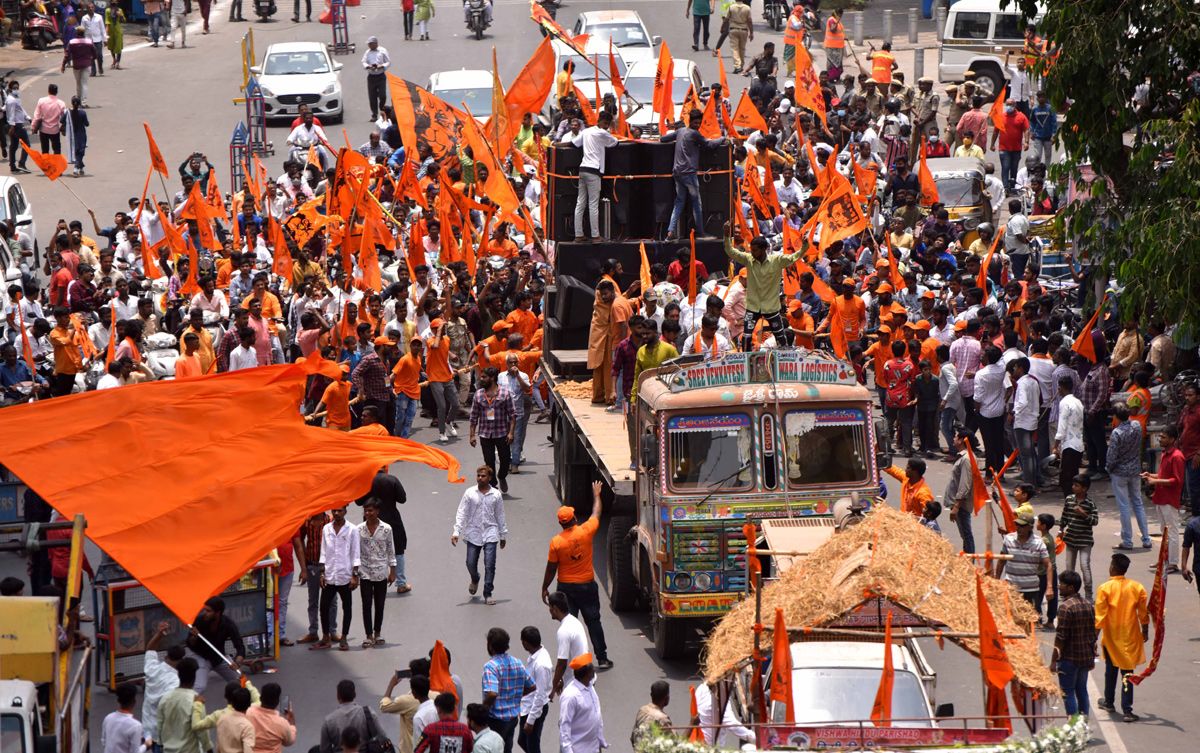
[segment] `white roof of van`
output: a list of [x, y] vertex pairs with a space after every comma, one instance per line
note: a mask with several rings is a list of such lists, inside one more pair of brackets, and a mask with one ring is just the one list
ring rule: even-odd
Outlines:
[[[1010, 2], [1006, 8], [1001, 9], [1001, 0], [959, 0], [952, 4], [950, 10], [956, 12], [966, 11], [985, 12], [998, 12], [1008, 14], [1020, 14], [1020, 7], [1014, 2]], [[1037, 6], [1037, 17], [1042, 17], [1046, 11], [1046, 5], [1040, 2]]]

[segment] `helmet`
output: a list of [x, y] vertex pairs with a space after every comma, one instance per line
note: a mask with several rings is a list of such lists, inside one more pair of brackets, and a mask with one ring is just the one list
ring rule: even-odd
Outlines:
[[1025, 160], [1025, 164], [1026, 168], [1031, 170], [1035, 167], [1040, 164], [1040, 163], [1037, 157], [1033, 155], [1029, 155]]
[[994, 235], [995, 230], [993, 224], [985, 222], [978, 225], [977, 230], [980, 235]]
[[896, 98], [889, 98], [884, 102], [884, 106], [886, 110], [898, 112], [900, 108], [900, 101]]

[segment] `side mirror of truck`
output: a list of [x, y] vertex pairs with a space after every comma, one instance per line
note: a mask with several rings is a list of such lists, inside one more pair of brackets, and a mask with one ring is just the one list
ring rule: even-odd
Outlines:
[[57, 747], [57, 738], [53, 733], [48, 735], [37, 735], [35, 742], [35, 753], [56, 753]]
[[643, 466], [648, 470], [653, 470], [657, 464], [657, 449], [652, 435], [647, 435], [643, 438], [651, 440], [642, 444], [641, 449], [641, 461]]
[[892, 465], [892, 456], [890, 450], [888, 436], [888, 428], [885, 422], [880, 419], [876, 419], [874, 423], [876, 442], [876, 463], [877, 467], [881, 472]]
[[880, 471], [882, 473], [884, 469], [891, 467], [893, 464], [893, 458], [891, 454], [886, 452], [877, 452], [876, 457], [876, 461], [877, 467]]
[[943, 719], [944, 718], [951, 718], [955, 716], [954, 703], [944, 703], [937, 706], [935, 712], [935, 718]]

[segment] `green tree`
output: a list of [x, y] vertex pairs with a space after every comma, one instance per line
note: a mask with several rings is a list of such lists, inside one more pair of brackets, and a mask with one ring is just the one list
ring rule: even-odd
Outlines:
[[[1052, 63], [1038, 62], [1050, 103], [1066, 116], [1057, 138], [1071, 159], [1051, 170], [1064, 202], [1069, 185], [1080, 189], [1060, 214], [1060, 230], [1078, 241], [1077, 253], [1096, 263], [1107, 265], [1124, 289], [1120, 304], [1126, 315], [1147, 310], [1200, 331], [1200, 159], [1200, 75], [1200, 4], [1194, 0], [1160, 0], [1129, 3], [1118, 0], [1052, 0], [1038, 26], [1038, 35], [1053, 46]], [[1028, 18], [1036, 14], [1035, 0], [1013, 0]], [[1148, 96], [1139, 102], [1139, 86], [1148, 85]], [[1085, 181], [1087, 164], [1099, 179]]]

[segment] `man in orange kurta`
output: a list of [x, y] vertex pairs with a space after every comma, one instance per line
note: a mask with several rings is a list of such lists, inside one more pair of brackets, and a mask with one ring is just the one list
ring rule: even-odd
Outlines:
[[908, 459], [905, 470], [901, 470], [895, 465], [883, 470], [902, 483], [901, 494], [901, 511], [910, 513], [919, 519], [923, 516], [925, 505], [934, 499], [933, 495], [923, 477], [926, 471], [926, 465], [923, 460], [916, 458]]
[[612, 327], [612, 317], [613, 303], [617, 295], [615, 287], [610, 280], [602, 280], [598, 282], [589, 338], [587, 367], [593, 370], [592, 391], [592, 404], [601, 405], [612, 402], [614, 398], [614, 391], [611, 373], [613, 353], [616, 342], [613, 338]]
[[1103, 633], [1101, 640], [1105, 662], [1104, 698], [1096, 703], [1099, 708], [1113, 712], [1118, 674], [1121, 687], [1121, 707], [1126, 723], [1139, 720], [1132, 710], [1134, 687], [1125, 677], [1146, 660], [1144, 644], [1148, 637], [1149, 616], [1146, 591], [1139, 582], [1125, 578], [1131, 560], [1123, 553], [1115, 553], [1109, 567], [1110, 579], [1097, 590], [1095, 610], [1095, 628]]

